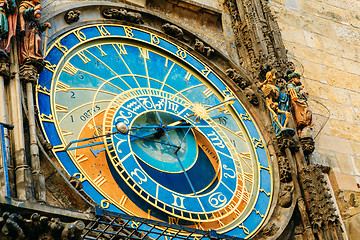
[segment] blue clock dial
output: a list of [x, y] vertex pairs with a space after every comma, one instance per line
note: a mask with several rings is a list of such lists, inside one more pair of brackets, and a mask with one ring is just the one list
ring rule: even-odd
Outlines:
[[[45, 70], [41, 74], [37, 90], [39, 114], [43, 129], [49, 141], [54, 147], [54, 153], [70, 175], [78, 177], [83, 183], [83, 190], [98, 204], [106, 209], [203, 229], [215, 229], [220, 232], [248, 238], [259, 228], [266, 218], [272, 198], [272, 173], [270, 161], [263, 138], [251, 116], [236, 96], [216, 73], [206, 65], [180, 46], [156, 34], [132, 27], [117, 25], [92, 25], [75, 29], [56, 39], [47, 52]], [[73, 148], [64, 149], [71, 141], [92, 138], [87, 141], [77, 142]]]

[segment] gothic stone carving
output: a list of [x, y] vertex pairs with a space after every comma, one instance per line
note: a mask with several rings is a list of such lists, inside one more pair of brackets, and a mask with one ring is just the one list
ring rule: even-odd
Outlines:
[[299, 150], [299, 146], [297, 142], [293, 139], [294, 132], [293, 131], [287, 133], [291, 133], [287, 135], [285, 134], [277, 136], [277, 140], [279, 149], [283, 151], [285, 148], [289, 148], [292, 152], [296, 152]]
[[207, 57], [207, 58], [211, 58], [210, 57], [214, 52], [214, 50], [208, 46], [206, 46], [203, 42], [198, 39], [195, 39], [195, 42], [194, 49], [199, 52], [203, 55]]
[[0, 75], [6, 77], [8, 77], [10, 72], [9, 71], [9, 58], [7, 54], [3, 51], [0, 50]]
[[266, 227], [262, 230], [262, 234], [268, 237], [274, 236], [279, 229], [278, 225], [277, 227], [275, 223], [272, 223], [272, 224]]
[[292, 197], [293, 187], [289, 185], [284, 185], [279, 195], [279, 205], [283, 207], [284, 208], [289, 208], [291, 206], [292, 202]]
[[321, 167], [322, 166], [316, 165], [306, 167], [300, 171], [300, 181], [302, 185], [304, 192], [304, 197], [307, 204], [307, 207], [313, 229], [317, 231], [320, 235], [326, 234], [327, 231], [331, 231], [340, 232], [340, 224], [336, 213], [333, 204], [332, 197], [329, 193], [329, 189], [326, 185], [326, 181], [322, 172]]
[[284, 183], [288, 183], [292, 181], [291, 171], [290, 170], [290, 166], [287, 158], [283, 156], [281, 156], [277, 159], [279, 159], [278, 163], [279, 165], [280, 177], [280, 181]]
[[0, 239], [4, 240], [23, 239], [46, 239], [53, 240], [57, 239], [68, 240], [81, 240], [81, 234], [85, 227], [85, 224], [81, 221], [76, 221], [71, 223], [67, 223], [61, 222], [58, 218], [54, 218], [50, 219], [45, 216], [41, 216], [37, 213], [32, 214], [28, 220], [19, 214], [14, 213], [4, 212], [0, 218]]
[[253, 90], [249, 87], [249, 82], [242, 77], [235, 69], [234, 69], [231, 68], [226, 70], [226, 75], [230, 78], [243, 90], [244, 90], [244, 93], [247, 98], [249, 102], [256, 106], [259, 104], [258, 98], [257, 97]]
[[249, 84], [235, 69], [234, 69], [231, 68], [226, 70], [226, 75], [232, 79], [240, 88], [244, 90]]
[[120, 9], [112, 8], [108, 8], [110, 9], [105, 9], [102, 13], [104, 17], [104, 18], [111, 19], [124, 20], [133, 23], [139, 24], [143, 24], [144, 22], [141, 14], [136, 12], [128, 11], [127, 10], [122, 8]]
[[173, 25], [169, 23], [165, 23], [162, 27], [165, 33], [178, 39], [182, 41], [188, 42], [190, 40], [186, 37], [185, 37], [183, 32], [181, 28], [180, 28], [175, 25]]
[[256, 106], [259, 104], [259, 101], [255, 93], [250, 87], [246, 87], [244, 90], [245, 95], [249, 101], [251, 103]]
[[35, 84], [37, 84], [38, 78], [38, 71], [40, 67], [39, 67], [38, 63], [40, 62], [36, 61], [32, 63], [33, 64], [29, 63], [25, 64], [20, 67], [20, 80], [24, 82], [31, 82]]
[[81, 12], [80, 10], [72, 10], [68, 11], [64, 16], [64, 19], [67, 24], [71, 24], [78, 21], [80, 16]]

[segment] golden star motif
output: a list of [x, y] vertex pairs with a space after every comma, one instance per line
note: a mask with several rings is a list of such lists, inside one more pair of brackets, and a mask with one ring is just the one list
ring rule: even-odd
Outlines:
[[93, 125], [89, 123], [88, 126], [89, 129], [93, 129], [95, 127]]
[[210, 118], [208, 114], [207, 109], [202, 104], [198, 103], [194, 103], [193, 106], [194, 115], [198, 118], [204, 119], [205, 120]]

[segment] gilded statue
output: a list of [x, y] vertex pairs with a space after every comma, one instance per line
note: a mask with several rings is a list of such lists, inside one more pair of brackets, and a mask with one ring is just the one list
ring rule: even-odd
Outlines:
[[[280, 89], [275, 84], [276, 77], [275, 74], [276, 70], [272, 68], [272, 70], [266, 73], [266, 80], [262, 83], [260, 83], [260, 87], [263, 92], [265, 99], [267, 107], [271, 113], [272, 118], [274, 127], [277, 135], [283, 130], [288, 128], [286, 128], [290, 114], [287, 110], [286, 102], [287, 102], [286, 94], [281, 93]], [[285, 94], [285, 99], [283, 98]]]

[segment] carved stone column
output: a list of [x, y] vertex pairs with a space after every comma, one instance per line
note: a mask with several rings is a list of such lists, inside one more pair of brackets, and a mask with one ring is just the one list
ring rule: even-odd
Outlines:
[[307, 166], [300, 171], [300, 177], [304, 192], [304, 197], [306, 201], [308, 210], [310, 214], [311, 225], [319, 239], [332, 239], [341, 240], [343, 239], [342, 232], [339, 220], [334, 208], [329, 189], [326, 185], [326, 181], [322, 172], [321, 166], [317, 165], [313, 165], [311, 166]]
[[[5, 148], [6, 156], [1, 156], [2, 158], [0, 162], [0, 194], [4, 196], [11, 196], [11, 193], [14, 187], [10, 187], [10, 182], [12, 182], [14, 178], [13, 175], [13, 168], [11, 159], [10, 154], [10, 141], [8, 129], [4, 127], [4, 132], [5, 144], [1, 143]], [[8, 123], [8, 118], [6, 102], [5, 79], [8, 79], [10, 71], [9, 68], [9, 58], [4, 52], [0, 52], [0, 122], [4, 123]], [[8, 168], [4, 169], [4, 159], [7, 159], [6, 164]], [[6, 169], [7, 173], [4, 173]]]
[[296, 197], [297, 201], [297, 205], [300, 213], [301, 219], [305, 229], [306, 238], [309, 240], [315, 240], [315, 237], [312, 228], [308, 215], [305, 203], [297, 176], [298, 176], [297, 171], [297, 165], [294, 159], [292, 154], [291, 149], [295, 150], [296, 148], [294, 140], [292, 135], [282, 135], [278, 137], [279, 145], [279, 147], [284, 151], [289, 162], [291, 174], [293, 180], [295, 197]]
[[12, 41], [10, 55], [10, 69], [11, 73], [10, 82], [10, 99], [12, 120], [11, 123], [15, 126], [12, 132], [12, 141], [13, 157], [15, 160], [15, 172], [16, 184], [17, 198], [25, 200], [33, 199], [34, 197], [32, 182], [31, 170], [28, 164], [25, 153], [25, 146], [23, 121], [22, 104], [22, 93], [20, 85], [19, 70], [18, 56], [17, 47], [17, 43], [13, 37]]
[[30, 143], [31, 165], [33, 177], [33, 183], [35, 192], [35, 196], [37, 200], [45, 202], [46, 198], [45, 181], [44, 177], [41, 171], [39, 154], [39, 150], [36, 131], [35, 113], [34, 96], [33, 90], [37, 83], [38, 79], [38, 72], [39, 70], [35, 64], [27, 63], [22, 65], [20, 69], [20, 79], [26, 86], [27, 111], [29, 127], [30, 137]]

